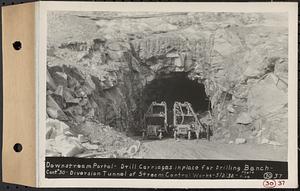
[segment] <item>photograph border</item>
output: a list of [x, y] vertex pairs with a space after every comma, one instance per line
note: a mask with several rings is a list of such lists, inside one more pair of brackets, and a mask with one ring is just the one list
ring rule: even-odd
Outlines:
[[150, 188], [263, 188], [263, 180], [218, 179], [214, 180], [196, 179], [191, 180], [181, 179], [126, 179], [116, 178], [112, 179], [108, 178], [87, 178], [83, 179], [79, 178], [73, 179], [67, 178], [57, 179], [49, 179], [45, 178], [45, 142], [46, 96], [46, 79], [47, 35], [47, 11], [95, 11], [138, 12], [168, 12], [250, 12], [288, 12], [289, 17], [288, 26], [288, 42], [289, 40], [288, 61], [289, 65], [288, 70], [288, 130], [288, 178], [285, 185], [280, 188], [297, 187], [298, 168], [297, 159], [297, 104], [297, 78], [298, 64], [297, 53], [298, 46], [297, 25], [298, 21], [297, 7], [297, 3], [200, 3], [186, 3], [172, 2], [138, 3], [128, 2], [124, 3], [114, 2], [36, 2], [36, 32], [37, 36], [36, 47], [36, 87], [37, 107], [36, 111], [37, 121], [37, 138], [36, 136], [37, 144], [37, 185], [41, 187], [105, 187]]

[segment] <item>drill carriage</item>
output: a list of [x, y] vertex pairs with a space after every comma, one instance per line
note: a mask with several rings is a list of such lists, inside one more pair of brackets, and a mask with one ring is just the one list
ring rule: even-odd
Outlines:
[[147, 137], [150, 138], [157, 138], [162, 139], [163, 135], [167, 133], [168, 132], [167, 129], [168, 124], [167, 123], [167, 106], [166, 102], [159, 102], [161, 103], [156, 102], [152, 102], [144, 116], [144, 128], [142, 133], [143, 138]]
[[[204, 124], [199, 120], [190, 103], [188, 102], [175, 102], [173, 106], [173, 124], [168, 126], [168, 119], [167, 115], [168, 111], [166, 102], [152, 102], [144, 116], [144, 127], [142, 133], [143, 138], [157, 138], [161, 139], [165, 136], [169, 134], [173, 131], [173, 136], [175, 139], [179, 137], [186, 137], [190, 139], [194, 136], [198, 139], [202, 137], [202, 135], [206, 135], [206, 137], [209, 141], [210, 135], [210, 130], [209, 126]], [[171, 127], [172, 131], [169, 131]]]

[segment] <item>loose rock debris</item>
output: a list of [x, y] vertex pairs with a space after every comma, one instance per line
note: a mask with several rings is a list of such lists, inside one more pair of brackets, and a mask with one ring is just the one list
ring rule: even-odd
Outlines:
[[120, 132], [115, 131], [113, 128], [92, 122], [85, 123], [86, 127], [82, 132], [83, 134], [72, 133], [72, 129], [62, 121], [57, 120], [49, 118], [46, 123], [47, 128], [46, 141], [46, 155], [49, 156], [80, 157], [101, 157], [105, 158], [109, 157], [118, 158], [129, 158], [134, 156], [139, 149], [141, 143], [132, 139]]

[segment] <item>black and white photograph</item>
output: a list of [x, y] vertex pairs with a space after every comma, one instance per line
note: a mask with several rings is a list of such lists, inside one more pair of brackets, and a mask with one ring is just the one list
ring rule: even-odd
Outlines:
[[297, 55], [295, 19], [297, 14], [294, 4], [251, 3], [68, 3], [40, 3], [39, 19], [39, 58], [38, 86], [41, 93], [38, 96], [39, 111], [38, 154], [39, 183], [43, 186], [64, 186], [148, 188], [251, 188], [286, 188], [296, 185], [297, 131], [296, 115]]
[[46, 156], [97, 158], [184, 159], [226, 159], [287, 161], [288, 129], [288, 15], [284, 13], [193, 12], [117, 12], [49, 11], [47, 17], [47, 83]]
[[39, 1], [20, 5], [5, 6], [2, 10], [3, 34], [3, 117], [2, 178], [4, 182], [41, 188], [152, 188], [156, 189], [265, 188], [298, 188], [298, 96], [297, 92], [298, 84], [298, 3], [292, 2], [230, 2], [83, 2]]

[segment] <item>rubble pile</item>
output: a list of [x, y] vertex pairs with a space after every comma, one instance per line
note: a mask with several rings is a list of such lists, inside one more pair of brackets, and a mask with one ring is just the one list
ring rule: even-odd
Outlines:
[[55, 156], [74, 157], [72, 156], [81, 157], [103, 157], [124, 158], [133, 157], [139, 149], [141, 143], [132, 139], [126, 136], [122, 133], [118, 132], [114, 130], [110, 127], [102, 124], [91, 122], [87, 122], [83, 124], [84, 126], [82, 133], [76, 133], [67, 125], [65, 123], [55, 119], [48, 118], [46, 122], [46, 126], [47, 130], [46, 135], [46, 156]]
[[[228, 143], [245, 144], [253, 142], [261, 144], [287, 145], [287, 116], [288, 36], [287, 23], [283, 22], [286, 15], [250, 13], [177, 13], [152, 17], [146, 14], [140, 17], [134, 16], [133, 20], [129, 14], [123, 19], [116, 13], [111, 13], [112, 19], [100, 19], [109, 17], [110, 13], [93, 12], [83, 18], [77, 13], [54, 12], [49, 14], [49, 40], [47, 56], [47, 114], [49, 118], [61, 121], [68, 125], [70, 129], [81, 133], [86, 137], [85, 131], [93, 132], [99, 130], [105, 134], [104, 128], [96, 126], [102, 124], [112, 127], [117, 141], [117, 132], [136, 133], [141, 125], [144, 98], [142, 94], [144, 88], [154, 80], [163, 80], [169, 75], [182, 72], [191, 80], [203, 84], [211, 106], [211, 120], [214, 140]], [[91, 136], [86, 138], [95, 141], [96, 137]], [[62, 140], [70, 143], [74, 140]], [[91, 125], [85, 123], [94, 123], [98, 125]], [[110, 145], [102, 140], [104, 145]]]
[[[94, 157], [104, 156], [112, 155], [116, 157], [132, 157], [139, 148], [139, 142], [127, 137], [124, 133], [119, 132], [107, 125], [103, 125], [99, 120], [101, 120], [103, 116], [99, 115], [103, 107], [102, 105], [98, 106], [99, 101], [106, 103], [101, 98], [95, 97], [93, 91], [96, 91], [97, 87], [91, 79], [91, 75], [86, 76], [76, 68], [71, 68], [65, 65], [62, 67], [53, 67], [47, 70], [47, 86], [46, 111], [47, 115], [46, 126], [47, 130], [46, 131], [46, 156], [76, 156], [78, 157], [87, 155], [87, 153], [93, 153]], [[108, 119], [107, 115], [103, 117]]]

